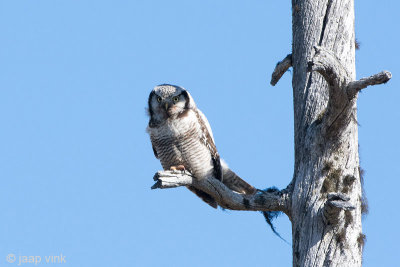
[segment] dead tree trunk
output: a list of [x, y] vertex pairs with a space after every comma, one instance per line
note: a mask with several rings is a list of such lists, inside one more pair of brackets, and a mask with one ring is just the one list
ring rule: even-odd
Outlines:
[[[361, 87], [353, 88], [355, 76], [354, 0], [292, 0], [293, 15], [293, 48], [292, 52], [295, 135], [295, 160], [291, 212], [292, 220], [293, 260], [294, 266], [361, 266], [364, 234], [362, 234], [361, 217], [362, 194], [359, 167], [357, 109], [356, 103], [357, 94]], [[380, 77], [385, 83], [390, 77], [390, 73], [385, 72], [370, 78], [373, 84], [380, 83]]]
[[293, 32], [293, 52], [277, 65], [272, 76], [271, 84], [275, 85], [289, 67], [293, 67], [293, 84], [295, 135], [295, 162], [293, 179], [286, 189], [279, 191], [266, 191], [258, 190], [257, 194], [251, 196], [239, 194], [230, 190], [223, 184], [213, 178], [201, 181], [193, 180], [190, 174], [178, 172], [158, 172], [154, 178], [158, 181], [152, 188], [165, 188], [191, 185], [208, 193], [214, 197], [221, 207], [238, 210], [281, 211], [288, 215], [292, 223], [293, 266], [361, 266], [363, 243], [364, 237], [361, 224], [362, 202], [362, 193], [359, 167], [357, 109], [356, 102], [359, 91], [368, 86], [387, 82], [391, 78], [391, 74], [385, 71], [367, 78], [355, 81], [354, 0], [292, 0]]

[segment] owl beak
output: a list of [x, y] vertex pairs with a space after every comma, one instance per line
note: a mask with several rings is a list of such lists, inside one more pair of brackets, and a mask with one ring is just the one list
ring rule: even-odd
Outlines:
[[168, 108], [168, 103], [166, 101], [165, 105], [165, 109], [167, 112]]

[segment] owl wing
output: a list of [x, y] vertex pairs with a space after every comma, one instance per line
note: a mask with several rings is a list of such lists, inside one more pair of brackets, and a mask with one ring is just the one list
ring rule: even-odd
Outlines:
[[214, 167], [214, 174], [215, 178], [216, 178], [222, 182], [223, 178], [222, 168], [220, 160], [220, 157], [215, 145], [213, 136], [210, 125], [207, 119], [203, 113], [198, 109], [196, 109], [195, 112], [198, 120], [201, 127], [202, 134], [201, 139], [210, 152]]
[[[218, 168], [218, 172], [221, 172], [217, 178], [223, 182], [228, 188], [241, 194], [248, 194], [250, 195], [255, 193], [257, 189], [252, 186], [242, 179], [234, 172], [230, 169], [226, 163], [221, 159], [215, 145], [215, 143], [210, 125], [207, 119], [203, 113], [199, 110], [197, 110], [199, 115], [199, 121], [205, 126], [203, 131], [207, 141], [206, 144], [209, 149], [212, 156], [214, 165], [214, 169]], [[222, 177], [224, 179], [219, 179], [218, 177]]]
[[198, 112], [205, 126], [205, 127], [209, 134], [211, 138], [213, 143], [215, 144], [214, 141], [215, 143], [211, 127], [206, 117], [201, 111], [202, 110], [197, 109]]
[[159, 159], [157, 152], [154, 146], [153, 142], [152, 141], [152, 146], [153, 152], [156, 158]]

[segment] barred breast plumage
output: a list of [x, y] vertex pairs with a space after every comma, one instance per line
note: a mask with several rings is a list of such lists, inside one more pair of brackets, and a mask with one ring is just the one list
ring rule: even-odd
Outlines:
[[183, 118], [177, 118], [173, 120], [168, 120], [156, 128], [149, 131], [151, 140], [158, 156], [164, 169], [168, 170], [173, 166], [182, 165], [198, 179], [206, 178], [209, 175], [213, 175], [214, 167], [210, 152], [206, 145], [203, 133], [194, 111], [190, 110]]

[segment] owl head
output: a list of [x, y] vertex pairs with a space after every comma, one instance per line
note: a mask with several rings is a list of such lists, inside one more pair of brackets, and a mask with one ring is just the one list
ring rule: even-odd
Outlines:
[[155, 87], [152, 91], [149, 96], [148, 103], [148, 109], [150, 116], [150, 122], [155, 124], [160, 123], [170, 118], [174, 119], [179, 116], [183, 116], [187, 111], [195, 107], [194, 101], [188, 92], [182, 87], [174, 85], [167, 84], [163, 84]]

